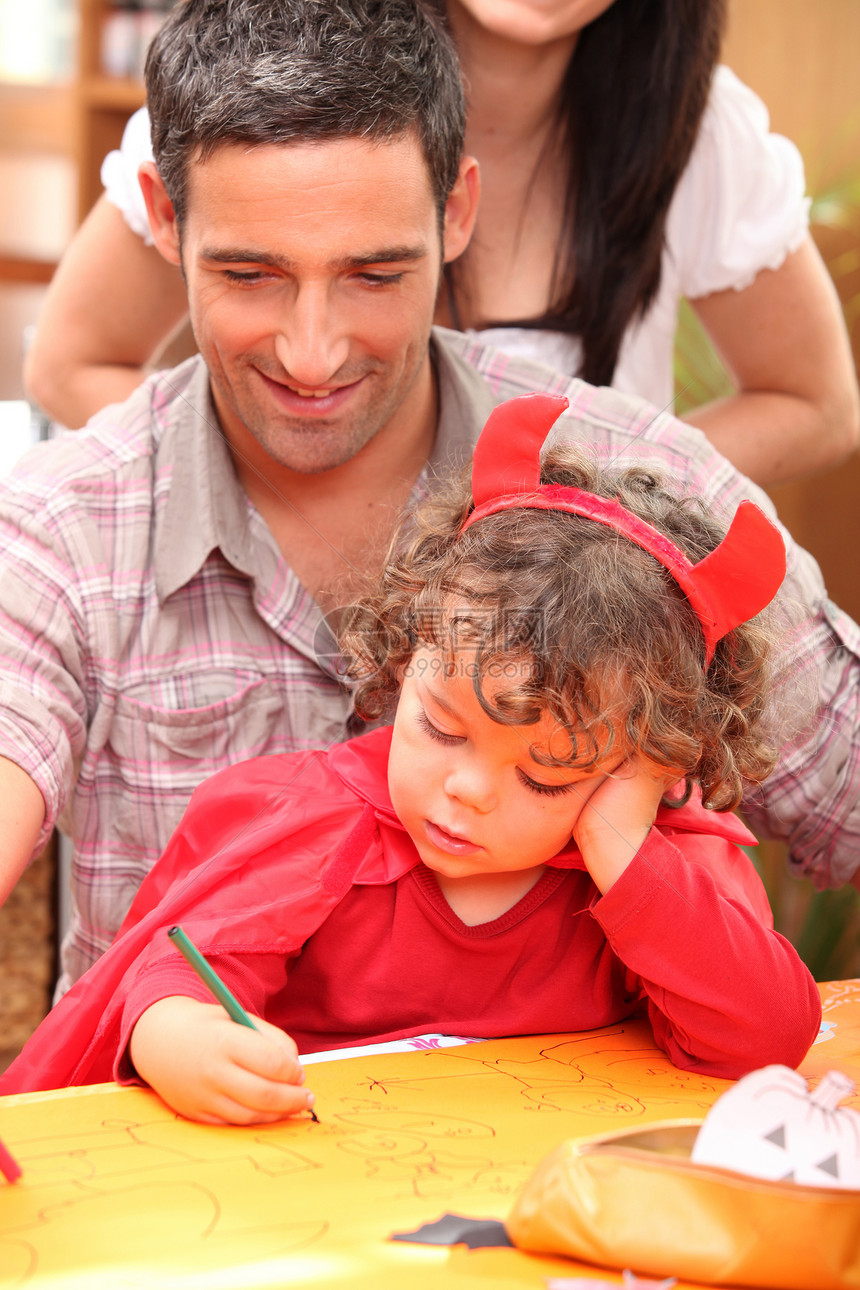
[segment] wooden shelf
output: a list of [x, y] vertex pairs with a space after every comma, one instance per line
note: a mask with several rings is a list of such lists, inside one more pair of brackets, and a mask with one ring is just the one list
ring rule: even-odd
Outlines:
[[79, 93], [82, 102], [91, 110], [105, 109], [131, 114], [145, 102], [145, 95], [143, 86], [135, 80], [115, 78], [102, 75], [96, 75], [81, 81]]
[[100, 168], [105, 155], [119, 145], [127, 119], [146, 101], [143, 84], [137, 79], [111, 76], [105, 73], [102, 63], [102, 36], [106, 16], [114, 6], [110, 0], [79, 0], [79, 42], [78, 75], [75, 96], [79, 177], [78, 216], [82, 220], [101, 194]]
[[49, 283], [57, 266], [55, 262], [23, 256], [0, 254], [0, 282], [33, 283]]

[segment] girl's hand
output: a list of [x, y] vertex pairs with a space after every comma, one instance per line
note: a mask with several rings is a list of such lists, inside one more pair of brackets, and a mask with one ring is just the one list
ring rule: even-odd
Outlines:
[[644, 842], [654, 822], [662, 797], [679, 778], [679, 774], [654, 765], [637, 754], [624, 761], [600, 781], [588, 798], [573, 827], [574, 839], [581, 852], [589, 873], [601, 892], [605, 894], [625, 869]]
[[309, 1109], [314, 1096], [302, 1087], [305, 1077], [293, 1040], [278, 1028], [255, 1017], [256, 1031], [232, 1021], [218, 1004], [205, 1004], [184, 996], [172, 996], [159, 1001], [143, 1012], [132, 1032], [129, 1049], [137, 1073], [174, 1109], [189, 1119], [211, 1124], [237, 1124], [270, 1123]]

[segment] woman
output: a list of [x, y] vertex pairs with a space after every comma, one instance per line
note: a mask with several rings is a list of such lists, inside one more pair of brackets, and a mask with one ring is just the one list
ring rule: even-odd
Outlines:
[[[666, 406], [672, 399], [672, 348], [679, 300], [686, 295], [732, 374], [737, 393], [688, 415], [737, 466], [760, 484], [775, 484], [834, 466], [855, 448], [859, 437], [857, 382], [835, 291], [808, 233], [802, 162], [790, 142], [768, 133], [764, 105], [725, 68], [715, 70], [724, 18], [724, 0], [449, 0], [443, 5], [458, 43], [469, 97], [467, 148], [482, 165], [482, 207], [472, 244], [441, 292], [437, 322], [479, 332], [481, 340]], [[125, 398], [143, 377], [143, 368], [185, 316], [182, 278], [141, 239], [149, 231], [135, 176], [139, 162], [150, 156], [145, 113], [130, 122], [121, 153], [110, 154], [102, 174], [107, 188], [70, 247], [54, 279], [27, 363], [26, 378], [35, 398], [59, 420], [77, 426], [105, 403]]]

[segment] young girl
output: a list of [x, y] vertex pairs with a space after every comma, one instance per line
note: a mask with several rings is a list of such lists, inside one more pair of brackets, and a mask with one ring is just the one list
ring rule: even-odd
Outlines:
[[[534, 394], [495, 409], [476, 448], [471, 482], [417, 514], [374, 597], [358, 608], [344, 636], [361, 712], [382, 718], [396, 700], [395, 724], [324, 752], [256, 759], [222, 772], [196, 791], [178, 832], [145, 883], [114, 945], [60, 1002], [0, 1083], [2, 1093], [115, 1078], [146, 1081], [183, 1115], [207, 1122], [267, 1122], [312, 1106], [297, 1054], [436, 1030], [478, 1036], [571, 1031], [613, 1024], [644, 1005], [659, 1045], [682, 1067], [732, 1079], [765, 1063], [798, 1064], [816, 1034], [821, 1012], [816, 986], [791, 946], [774, 932], [764, 891], [739, 844], [755, 840], [729, 811], [739, 802], [742, 778], [762, 779], [773, 762], [763, 729], [768, 635], [751, 618], [773, 598], [785, 571], [780, 534], [754, 505], [743, 502], [726, 536], [697, 501], [678, 499], [644, 469], [603, 470], [569, 449], [548, 452], [541, 477], [540, 447], [567, 400]], [[165, 931], [179, 921], [260, 1027], [258, 1032], [232, 1022], [168, 942]]]

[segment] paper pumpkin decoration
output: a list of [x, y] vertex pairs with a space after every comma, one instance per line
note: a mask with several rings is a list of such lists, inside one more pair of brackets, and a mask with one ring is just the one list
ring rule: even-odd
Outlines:
[[792, 1181], [809, 1186], [860, 1189], [860, 1113], [838, 1104], [854, 1090], [853, 1081], [839, 1071], [830, 1071], [812, 1092], [802, 1076], [786, 1066], [774, 1065], [751, 1072], [718, 1098], [708, 1113], [695, 1139], [691, 1160], [700, 1164], [714, 1165], [772, 1181]]

